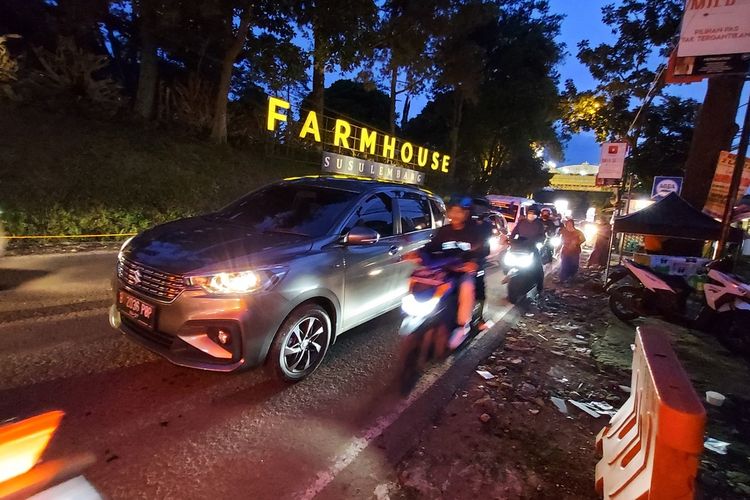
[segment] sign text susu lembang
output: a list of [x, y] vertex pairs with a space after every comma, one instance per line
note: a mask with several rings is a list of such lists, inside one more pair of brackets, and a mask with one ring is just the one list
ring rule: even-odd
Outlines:
[[[449, 173], [450, 156], [434, 151], [422, 146], [416, 146], [411, 143], [362, 126], [355, 125], [344, 119], [321, 117], [311, 109], [305, 114], [298, 134], [299, 138], [343, 149], [354, 154], [362, 154], [381, 158], [386, 161], [391, 160], [419, 169], [426, 169], [436, 172]], [[267, 130], [275, 131], [279, 123], [288, 122], [288, 115], [281, 111], [291, 109], [290, 102], [274, 97], [268, 97]], [[330, 130], [324, 125], [329, 122], [334, 122]]]

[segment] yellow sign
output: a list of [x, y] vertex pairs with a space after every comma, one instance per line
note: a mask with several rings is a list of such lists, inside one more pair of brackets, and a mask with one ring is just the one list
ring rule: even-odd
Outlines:
[[[450, 156], [434, 151], [422, 146], [415, 146], [411, 143], [375, 130], [353, 124], [341, 118], [319, 117], [315, 111], [310, 110], [306, 113], [298, 134], [299, 138], [331, 146], [338, 147], [353, 154], [365, 154], [388, 160], [395, 160], [406, 165], [445, 173], [449, 173]], [[290, 103], [282, 99], [270, 96], [268, 101], [267, 130], [275, 132], [279, 123], [288, 121], [288, 115], [282, 111], [291, 109]]]
[[615, 188], [611, 186], [596, 186], [596, 175], [590, 175], [556, 174], [552, 176], [549, 182], [549, 186], [555, 190], [578, 191], [587, 191], [602, 192], [611, 191]]

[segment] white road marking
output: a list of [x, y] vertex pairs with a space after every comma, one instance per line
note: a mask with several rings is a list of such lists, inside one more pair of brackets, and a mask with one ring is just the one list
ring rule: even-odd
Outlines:
[[[378, 418], [375, 423], [365, 430], [360, 437], [352, 439], [346, 446], [343, 451], [334, 458], [333, 463], [328, 469], [318, 473], [314, 482], [303, 492], [292, 497], [304, 500], [311, 500], [325, 489], [336, 477], [342, 471], [347, 468], [372, 441], [377, 438], [400, 417], [402, 413], [416, 401], [444, 375], [456, 363], [452, 357], [439, 366], [432, 370], [421, 379], [417, 386], [406, 399], [400, 402], [391, 412]], [[509, 307], [495, 316], [493, 328], [480, 332], [472, 342], [472, 345], [489, 333], [508, 313], [512, 311], [514, 307]]]

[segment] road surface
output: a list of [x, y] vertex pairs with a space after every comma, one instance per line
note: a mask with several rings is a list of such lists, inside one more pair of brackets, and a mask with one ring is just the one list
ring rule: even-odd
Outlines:
[[236, 374], [212, 373], [177, 367], [145, 350], [108, 326], [106, 307], [115, 255], [109, 252], [87, 254], [5, 258], [0, 263], [0, 420], [58, 408], [67, 414], [47, 456], [52, 459], [83, 450], [95, 453], [98, 461], [85, 475], [108, 498], [331, 498], [370, 498], [375, 487], [391, 474], [393, 464], [412, 446], [421, 429], [469, 373], [486, 351], [502, 341], [504, 322], [513, 318], [499, 300], [503, 293], [499, 286], [490, 287], [490, 315], [500, 323], [460, 356], [434, 369], [407, 401], [396, 397], [390, 387], [397, 342], [398, 312], [391, 313], [341, 336], [313, 377], [294, 386], [273, 382], [262, 369]]

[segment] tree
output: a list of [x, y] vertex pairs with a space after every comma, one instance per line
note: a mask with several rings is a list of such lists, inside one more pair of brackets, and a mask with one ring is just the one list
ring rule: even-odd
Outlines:
[[[332, 115], [353, 119], [371, 128], [387, 131], [389, 123], [389, 115], [388, 111], [389, 97], [384, 92], [360, 82], [348, 80], [338, 80], [325, 90], [324, 97], [327, 108]], [[309, 94], [303, 103], [303, 107], [309, 107], [313, 94]]]
[[[635, 147], [638, 143], [638, 122], [627, 138], [629, 126], [625, 126], [627, 116], [634, 116], [633, 107], [637, 102], [648, 105], [650, 99], [663, 94], [664, 78], [656, 79], [657, 73], [650, 63], [655, 56], [665, 60], [675, 45], [685, 2], [681, 0], [623, 0], [619, 5], [609, 4], [602, 9], [604, 22], [618, 34], [618, 39], [612, 44], [602, 44], [592, 48], [587, 40], [580, 43], [578, 56], [598, 82], [595, 94], [603, 103], [600, 113], [586, 124], [584, 119], [573, 123], [573, 131], [583, 129], [596, 130], [599, 138], [626, 139]], [[722, 76], [710, 78], [707, 93], [699, 113], [691, 147], [686, 161], [684, 197], [695, 206], [703, 207], [719, 151], [729, 148], [742, 82], [742, 77]], [[568, 116], [577, 116], [569, 107]], [[591, 95], [582, 95], [583, 100]], [[576, 104], [574, 99], [568, 103]]]
[[454, 188], [486, 192], [490, 190], [524, 195], [547, 184], [549, 176], [541, 170], [542, 160], [536, 157], [532, 144], [546, 144], [554, 149], [560, 146], [554, 125], [559, 116], [559, 96], [555, 66], [562, 58], [562, 49], [554, 40], [559, 31], [561, 17], [549, 14], [546, 2], [516, 0], [502, 2], [485, 11], [486, 6], [474, 4], [470, 7], [478, 9], [465, 23], [476, 23], [476, 12], [482, 12], [481, 23], [471, 25], [471, 29], [440, 42], [438, 51], [445, 54], [447, 58], [436, 58], [440, 62], [438, 82], [442, 89], [416, 118], [410, 121], [406, 133], [417, 141], [439, 149], [454, 151]]
[[647, 111], [643, 122], [641, 134], [642, 139], [632, 153], [626, 160], [627, 169], [634, 174], [634, 190], [646, 193], [651, 191], [654, 175], [684, 176], [684, 168], [693, 135], [693, 127], [699, 108], [699, 103], [691, 99], [683, 99], [673, 96], [665, 96], [658, 105], [652, 105]]
[[319, 115], [323, 115], [324, 109], [325, 72], [336, 64], [345, 70], [351, 69], [358, 61], [371, 53], [373, 49], [369, 36], [377, 22], [377, 6], [373, 0], [300, 0], [296, 2], [295, 13], [298, 24], [309, 29], [312, 40], [312, 100], [313, 108]]

